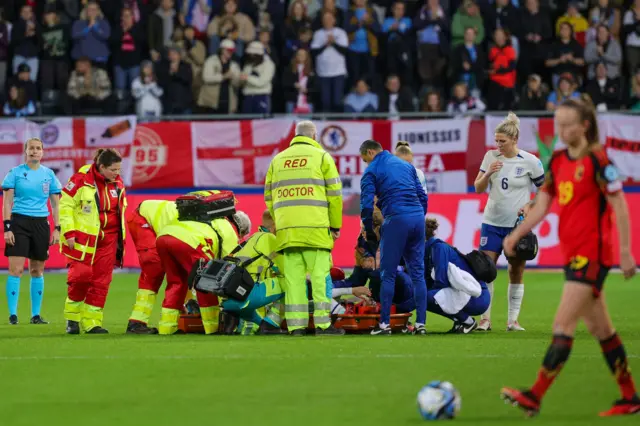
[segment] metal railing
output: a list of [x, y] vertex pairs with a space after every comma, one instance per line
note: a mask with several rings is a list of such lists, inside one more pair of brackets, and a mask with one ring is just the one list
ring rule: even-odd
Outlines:
[[[393, 115], [386, 113], [327, 113], [321, 112], [309, 114], [198, 114], [172, 115], [164, 115], [156, 118], [138, 117], [139, 122], [170, 121], [210, 121], [233, 120], [278, 119], [294, 117], [315, 120], [358, 120], [377, 119], [400, 120], [431, 119], [441, 119], [468, 116], [476, 118], [482, 118], [488, 115], [506, 115], [507, 111], [486, 111], [481, 113], [475, 112], [463, 114], [451, 114], [444, 112], [433, 113], [429, 112], [410, 112]], [[550, 117], [554, 114], [549, 111], [516, 111], [515, 112], [519, 117]], [[37, 116], [24, 117], [36, 122], [52, 120], [63, 116], [58, 115], [54, 116], [41, 115]], [[600, 114], [614, 113], [630, 115], [640, 115], [640, 111], [616, 110]], [[76, 118], [87, 118], [96, 116], [72, 116]], [[12, 117], [0, 117], [0, 120], [12, 119]]]

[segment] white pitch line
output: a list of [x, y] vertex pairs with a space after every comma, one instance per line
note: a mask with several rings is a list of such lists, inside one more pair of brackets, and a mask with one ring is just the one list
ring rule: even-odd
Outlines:
[[[0, 356], [0, 361], [35, 361], [76, 360], [121, 360], [134, 361], [138, 360], [142, 361], [153, 360], [201, 360], [214, 359], [237, 360], [250, 360], [267, 359], [271, 360], [294, 359], [307, 359], [308, 355], [300, 354], [300, 356], [282, 355], [254, 355], [232, 354], [211, 354], [207, 355], [163, 355], [141, 356], [119, 356], [115, 355], [93, 356], [75, 356], [71, 355], [49, 356]], [[331, 359], [363, 359], [363, 357], [369, 358], [390, 359], [425, 359], [444, 358], [451, 359], [451, 355], [439, 354], [362, 354], [358, 355], [335, 355]], [[454, 358], [471, 359], [538, 359], [542, 357], [542, 354], [519, 355], [507, 354], [463, 354]], [[603, 355], [580, 355], [576, 354], [571, 356], [571, 359], [601, 359]], [[628, 358], [640, 358], [640, 355], [629, 354]]]

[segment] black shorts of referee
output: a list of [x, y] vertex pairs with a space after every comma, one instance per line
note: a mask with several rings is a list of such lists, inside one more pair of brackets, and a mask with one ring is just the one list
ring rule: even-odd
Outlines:
[[24, 257], [32, 260], [45, 261], [49, 258], [50, 230], [50, 225], [47, 217], [32, 217], [14, 213], [11, 217], [10, 231], [14, 234], [15, 242], [13, 246], [6, 245], [4, 253], [6, 257]]

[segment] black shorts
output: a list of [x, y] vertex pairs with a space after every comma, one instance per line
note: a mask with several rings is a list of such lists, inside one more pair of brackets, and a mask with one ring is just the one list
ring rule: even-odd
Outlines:
[[36, 217], [32, 217], [16, 214], [12, 214], [11, 229], [15, 238], [15, 244], [12, 246], [6, 245], [4, 253], [6, 257], [23, 257], [34, 260], [43, 261], [47, 260], [49, 256], [50, 228], [48, 218]]
[[610, 269], [610, 267], [603, 265], [598, 262], [593, 262], [585, 257], [579, 256], [575, 256], [569, 264], [564, 267], [565, 275], [566, 280], [582, 283], [591, 286], [595, 297], [599, 297], [603, 289], [604, 283]]

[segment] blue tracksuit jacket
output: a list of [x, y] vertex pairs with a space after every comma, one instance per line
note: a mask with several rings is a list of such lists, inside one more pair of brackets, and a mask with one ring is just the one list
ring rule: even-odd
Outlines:
[[400, 215], [425, 215], [427, 211], [428, 197], [419, 181], [417, 174], [413, 165], [387, 152], [383, 151], [376, 156], [368, 166], [361, 180], [361, 217], [367, 231], [371, 231], [373, 227], [372, 219], [374, 200], [374, 196], [378, 197], [378, 205], [385, 219]]
[[[471, 298], [467, 304], [458, 315], [450, 316], [445, 314], [436, 303], [434, 298], [436, 293], [443, 288], [450, 287], [448, 276], [448, 264], [452, 263], [461, 269], [473, 275], [473, 272], [465, 260], [455, 249], [445, 242], [437, 238], [433, 237], [425, 242], [425, 267], [424, 271], [428, 289], [428, 311], [436, 313], [460, 321], [464, 321], [468, 316], [479, 315], [485, 312], [489, 305], [490, 301], [490, 295], [485, 281], [478, 280], [482, 290], [482, 294], [476, 298]], [[435, 267], [435, 279], [431, 279], [431, 270]]]
[[380, 247], [381, 253], [380, 266], [382, 283], [380, 292], [381, 306], [380, 324], [390, 324], [390, 313], [396, 285], [397, 267], [404, 258], [412, 284], [416, 309], [416, 324], [426, 323], [427, 292], [424, 276], [424, 237], [425, 229], [424, 216], [427, 210], [428, 199], [413, 165], [392, 155], [386, 151], [381, 151], [373, 160], [367, 168], [361, 180], [361, 218], [367, 231], [373, 231], [372, 219], [375, 195], [378, 199], [378, 205], [384, 217], [384, 221], [381, 227], [381, 236]]

